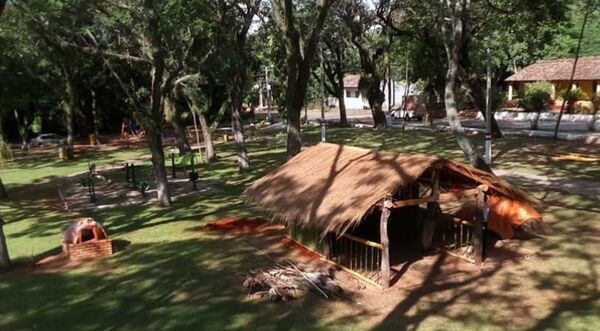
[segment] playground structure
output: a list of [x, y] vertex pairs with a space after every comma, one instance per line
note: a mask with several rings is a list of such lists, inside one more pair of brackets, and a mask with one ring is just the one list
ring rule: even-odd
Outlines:
[[121, 131], [120, 139], [123, 140], [135, 139], [139, 139], [143, 138], [145, 133], [139, 124], [134, 120], [129, 119], [124, 117], [122, 120]]
[[[88, 169], [76, 177], [69, 185], [59, 186], [58, 193], [63, 205], [66, 210], [85, 210], [111, 208], [120, 206], [141, 204], [156, 199], [156, 188], [153, 167], [128, 161], [116, 166], [99, 169], [93, 163], [88, 165]], [[216, 188], [213, 181], [207, 181], [200, 178], [198, 166], [202, 161], [202, 157], [197, 153], [184, 154], [180, 155], [173, 152], [167, 155], [170, 159], [171, 174], [168, 179], [171, 194], [174, 199], [187, 196], [208, 194], [221, 191]]]

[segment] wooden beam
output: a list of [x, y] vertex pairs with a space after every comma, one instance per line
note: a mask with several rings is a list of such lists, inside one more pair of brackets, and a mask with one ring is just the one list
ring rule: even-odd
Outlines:
[[390, 282], [390, 270], [389, 249], [388, 226], [388, 222], [390, 214], [390, 209], [386, 205], [387, 200], [381, 208], [380, 227], [380, 239], [382, 248], [381, 267], [381, 282], [384, 289], [389, 288]]
[[482, 192], [477, 195], [475, 217], [475, 221], [473, 225], [474, 245], [475, 254], [474, 259], [476, 265], [480, 266], [483, 264], [484, 256], [484, 247], [485, 243], [483, 218], [485, 194]]
[[415, 199], [403, 200], [396, 201], [391, 203], [391, 207], [389, 208], [401, 208], [403, 207], [417, 205], [431, 201], [431, 195], [427, 197]]
[[409, 206], [418, 205], [423, 203], [434, 202], [445, 203], [455, 201], [459, 201], [465, 198], [475, 196], [479, 194], [488, 190], [488, 185], [480, 185], [477, 187], [472, 189], [468, 189], [458, 192], [439, 193], [439, 184], [436, 191], [436, 182], [440, 183], [434, 177], [432, 188], [433, 186], [432, 192], [429, 196], [415, 199], [400, 200], [391, 202], [388, 208], [400, 208]]
[[439, 195], [438, 201], [441, 203], [445, 203], [453, 201], [458, 201], [469, 197], [476, 196], [481, 193], [487, 191], [488, 189], [487, 185], [481, 185], [476, 188], [463, 190], [458, 192], [453, 192], [443, 193]]

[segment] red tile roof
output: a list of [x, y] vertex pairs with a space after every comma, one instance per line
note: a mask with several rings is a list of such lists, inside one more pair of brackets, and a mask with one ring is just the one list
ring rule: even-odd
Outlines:
[[[571, 75], [574, 59], [573, 57], [568, 59], [546, 60], [538, 61], [518, 71], [514, 74], [506, 79], [506, 81], [546, 81], [569, 80]], [[579, 57], [574, 78], [576, 80], [600, 80], [600, 56]]]
[[360, 79], [360, 75], [356, 74], [351, 74], [353, 75], [346, 75], [344, 78], [344, 87], [346, 88], [350, 87], [351, 88], [358, 88], [359, 81]]

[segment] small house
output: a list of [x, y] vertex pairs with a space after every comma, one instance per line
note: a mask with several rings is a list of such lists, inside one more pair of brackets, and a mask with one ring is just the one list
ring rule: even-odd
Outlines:
[[[568, 87], [573, 68], [574, 58], [566, 58], [568, 59], [545, 60], [541, 60], [523, 68], [512, 75], [505, 80], [508, 84], [508, 100], [512, 100], [516, 93], [521, 97], [528, 84], [539, 81], [544, 81], [552, 83], [553, 89], [553, 97], [556, 97], [556, 93]], [[590, 97], [595, 93], [600, 93], [600, 56], [579, 57], [574, 76], [573, 87], [578, 87]]]
[[290, 237], [320, 253], [333, 262], [384, 288], [389, 286], [392, 269], [408, 255], [418, 255], [425, 251], [442, 251], [480, 265], [485, 257], [484, 246], [487, 232], [491, 232], [500, 238], [511, 238], [521, 229], [537, 229], [542, 225], [540, 214], [535, 210], [536, 202], [534, 198], [499, 177], [447, 159], [431, 155], [391, 153], [328, 143], [321, 143], [304, 150], [286, 163], [255, 182], [245, 191], [247, 198], [268, 211], [274, 219], [286, 224]]
[[[369, 104], [367, 98], [361, 94], [359, 87], [359, 83], [361, 76], [358, 74], [351, 74], [344, 77], [344, 102], [347, 109], [369, 109]], [[385, 95], [384, 106], [390, 104], [392, 106], [402, 102], [405, 95], [406, 84], [402, 82], [392, 81], [390, 82], [382, 82], [381, 88]], [[328, 106], [338, 106], [338, 99], [334, 96], [328, 96]], [[416, 95], [416, 87], [413, 83], [409, 88], [408, 95]], [[387, 84], [391, 84], [391, 89], [389, 88]]]

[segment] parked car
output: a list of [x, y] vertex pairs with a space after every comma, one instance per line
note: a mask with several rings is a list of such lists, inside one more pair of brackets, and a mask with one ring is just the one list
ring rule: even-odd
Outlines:
[[407, 121], [412, 120], [421, 120], [425, 117], [426, 113], [426, 108], [424, 103], [421, 97], [417, 96], [408, 96], [406, 99], [406, 105], [401, 106], [393, 108], [390, 113], [392, 119], [403, 119]]
[[58, 145], [67, 143], [66, 142], [66, 138], [57, 134], [51, 133], [44, 133], [46, 134], [41, 134], [31, 140], [30, 143], [31, 146]]

